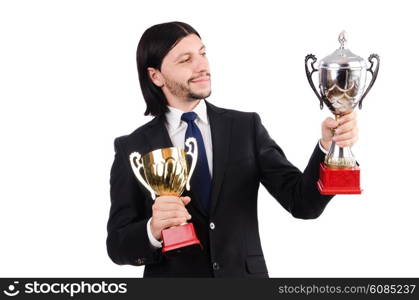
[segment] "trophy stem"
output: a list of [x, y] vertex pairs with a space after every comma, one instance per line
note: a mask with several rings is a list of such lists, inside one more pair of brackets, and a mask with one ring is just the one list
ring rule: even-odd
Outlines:
[[[329, 151], [325, 158], [325, 165], [330, 168], [335, 169], [354, 168], [356, 165], [356, 160], [354, 156], [350, 147], [343, 147], [337, 146], [335, 141], [332, 141]], [[335, 113], [335, 120], [338, 121], [341, 116]], [[335, 136], [335, 129], [332, 129], [332, 135]]]

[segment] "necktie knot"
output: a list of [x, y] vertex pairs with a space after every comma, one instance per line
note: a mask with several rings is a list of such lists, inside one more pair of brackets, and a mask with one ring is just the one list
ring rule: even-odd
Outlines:
[[195, 112], [185, 112], [187, 113], [183, 113], [181, 117], [181, 120], [188, 122], [190, 121], [194, 121], [196, 119], [197, 115]]

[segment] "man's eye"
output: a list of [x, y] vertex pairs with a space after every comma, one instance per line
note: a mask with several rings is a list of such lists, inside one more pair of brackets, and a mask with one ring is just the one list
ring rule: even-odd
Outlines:
[[206, 52], [204, 52], [200, 54], [203, 56], [206, 56]]
[[183, 63], [191, 61], [190, 60], [190, 58], [188, 58], [183, 60], [179, 63]]

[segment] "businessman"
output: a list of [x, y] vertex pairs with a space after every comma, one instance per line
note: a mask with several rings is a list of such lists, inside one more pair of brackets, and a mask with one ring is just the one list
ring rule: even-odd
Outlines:
[[[140, 40], [137, 50], [137, 65], [140, 84], [146, 104], [145, 115], [153, 115], [153, 119], [128, 135], [115, 138], [115, 155], [110, 176], [110, 188], [111, 204], [108, 225], [107, 249], [110, 257], [115, 264], [144, 265], [144, 277], [269, 277], [262, 249], [258, 230], [257, 205], [258, 190], [261, 183], [278, 202], [296, 218], [309, 219], [318, 218], [332, 197], [319, 194], [316, 186], [320, 164], [334, 139], [339, 146], [352, 146], [358, 138], [355, 112], [342, 117], [338, 121], [328, 118], [321, 123], [321, 139], [313, 139], [314, 150], [303, 173], [289, 162], [281, 149], [269, 135], [257, 113], [245, 112], [218, 107], [205, 100], [211, 95], [211, 75], [203, 41], [197, 31], [189, 25], [181, 22], [170, 22], [152, 26], [145, 31]], [[148, 190], [138, 183], [129, 163], [129, 154], [134, 151], [144, 154], [156, 149], [168, 147], [184, 147], [185, 138], [191, 136], [196, 137], [200, 155], [191, 180], [191, 190], [183, 193], [181, 197], [161, 196], [153, 201]], [[182, 251], [169, 258], [161, 252], [161, 230], [180, 224], [191, 221], [204, 248], [192, 251]], [[331, 129], [336, 129], [333, 137]]]

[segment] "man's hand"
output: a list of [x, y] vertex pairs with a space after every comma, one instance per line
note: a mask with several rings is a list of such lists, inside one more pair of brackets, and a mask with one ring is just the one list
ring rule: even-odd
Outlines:
[[187, 204], [191, 201], [191, 198], [187, 196], [186, 197], [166, 196], [161, 196], [156, 198], [154, 203], [152, 207], [152, 218], [150, 224], [151, 233], [157, 240], [161, 240], [161, 231], [166, 228], [178, 225], [184, 223], [191, 218], [191, 216], [186, 209], [185, 206]]
[[[337, 121], [330, 117], [326, 118], [322, 123], [322, 137], [320, 141], [322, 146], [325, 150], [329, 150], [333, 140], [337, 145], [341, 147], [352, 146], [358, 139], [358, 131], [356, 119], [356, 114], [355, 110], [348, 114], [343, 116]], [[333, 135], [332, 129], [335, 129], [335, 134]]]

